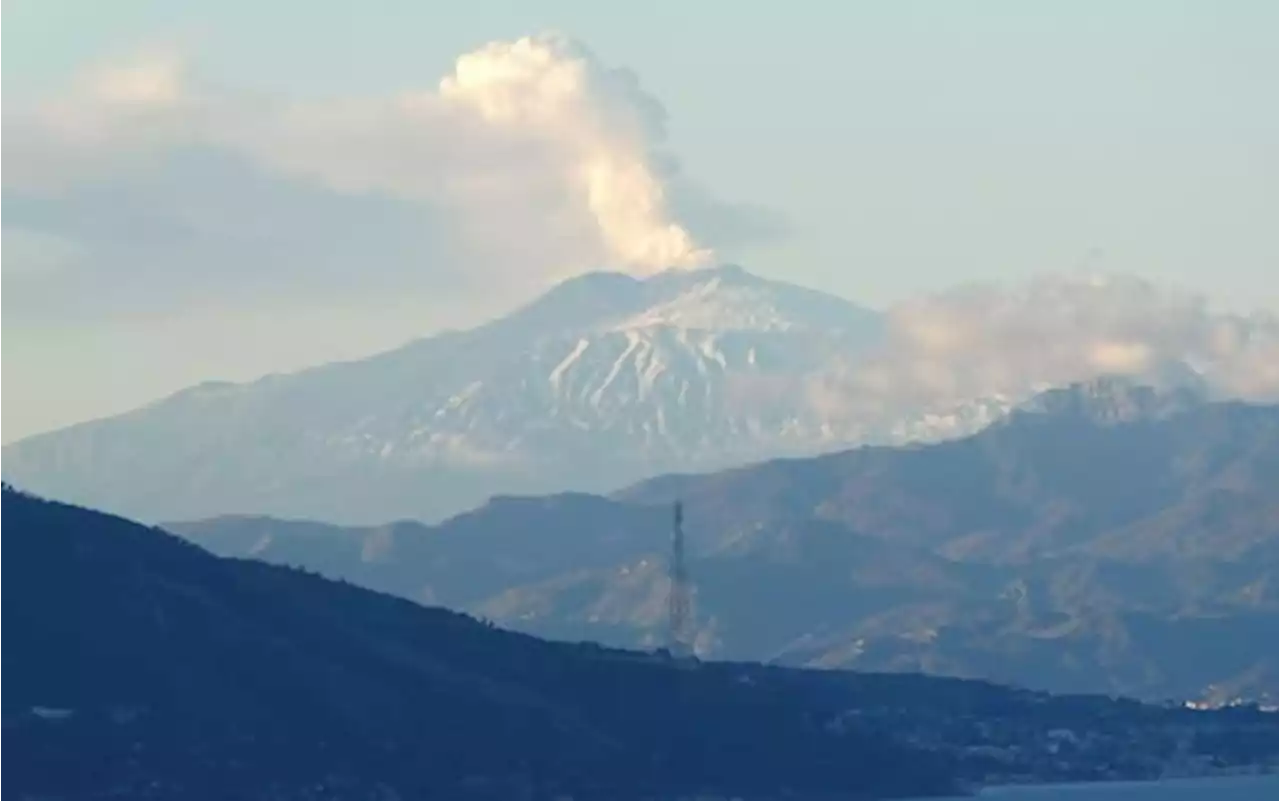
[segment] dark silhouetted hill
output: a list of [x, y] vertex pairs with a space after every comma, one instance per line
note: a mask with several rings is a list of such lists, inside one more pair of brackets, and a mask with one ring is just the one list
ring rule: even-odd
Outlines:
[[5, 790], [75, 797], [106, 797], [111, 789], [136, 798], [154, 781], [154, 797], [251, 797], [246, 792], [332, 783], [332, 798], [344, 797], [343, 780], [364, 797], [379, 783], [411, 797], [455, 797], [469, 786], [506, 799], [535, 788], [614, 798], [699, 789], [911, 794], [948, 788], [946, 761], [859, 733], [833, 734], [820, 726], [824, 701], [779, 682], [756, 687], [735, 680], [731, 666], [686, 670], [647, 662], [645, 656], [544, 642], [494, 629], [466, 617], [260, 563], [221, 560], [172, 536], [117, 518], [4, 491], [5, 583]]
[[1204, 770], [1274, 766], [1275, 716], [1248, 709], [1201, 713], [1094, 697], [1058, 698], [978, 682], [672, 661], [659, 656], [543, 641], [498, 630], [464, 616], [262, 563], [220, 559], [167, 534], [114, 517], [6, 490], [3, 495], [5, 562], [4, 790], [16, 798], [207, 798], [230, 799], [545, 798], [620, 799], [712, 794], [744, 797], [857, 798], [929, 794], [955, 789], [955, 781], [1141, 777], [1190, 763]]

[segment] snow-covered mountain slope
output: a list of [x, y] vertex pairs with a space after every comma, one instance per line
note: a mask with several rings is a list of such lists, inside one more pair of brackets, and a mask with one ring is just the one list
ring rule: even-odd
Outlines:
[[832, 426], [821, 405], [805, 398], [810, 380], [879, 341], [880, 315], [822, 293], [762, 279], [731, 265], [707, 270], [666, 272], [645, 280], [605, 272], [566, 281], [523, 309], [483, 327], [422, 340], [366, 360], [330, 365], [244, 384], [206, 383], [130, 413], [23, 440], [3, 449], [5, 478], [36, 491], [150, 519], [194, 517], [223, 512], [264, 512], [354, 521], [450, 514], [502, 492], [611, 488], [657, 472], [715, 468], [780, 454], [814, 452], [858, 440], [860, 432]]
[[733, 265], [707, 269], [668, 271], [643, 280], [601, 272], [568, 280], [513, 314], [472, 330], [435, 336], [364, 360], [329, 365], [243, 384], [205, 383], [133, 412], [22, 440], [3, 449], [4, 478], [38, 493], [150, 520], [188, 519], [227, 513], [258, 513], [358, 523], [409, 517], [436, 519], [477, 505], [496, 494], [610, 490], [659, 473], [706, 471], [779, 456], [812, 454], [864, 443], [894, 443], [955, 437], [982, 429], [1046, 386], [1041, 375], [1020, 375], [1014, 390], [921, 394], [918, 375], [930, 378], [930, 363], [899, 360], [908, 380], [901, 388], [884, 381], [896, 359], [886, 318], [836, 297], [757, 277]]

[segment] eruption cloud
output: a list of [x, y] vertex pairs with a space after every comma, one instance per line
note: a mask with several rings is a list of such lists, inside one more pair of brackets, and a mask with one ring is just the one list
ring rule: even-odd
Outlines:
[[581, 192], [611, 254], [618, 262], [643, 272], [705, 264], [713, 258], [710, 251], [697, 246], [687, 229], [672, 219], [662, 182], [651, 164], [649, 148], [664, 137], [661, 106], [642, 92], [629, 72], [606, 70], [587, 49], [555, 35], [489, 44], [456, 60], [455, 73], [441, 80], [439, 92], [444, 102], [470, 108], [492, 125], [519, 134], [539, 136], [571, 154], [568, 181]]
[[644, 275], [671, 268], [695, 267], [713, 260], [712, 250], [698, 245], [688, 227], [675, 219], [668, 194], [678, 174], [657, 169], [665, 136], [664, 111], [628, 71], [606, 68], [586, 47], [555, 34], [487, 44], [456, 59], [454, 70], [431, 89], [406, 92], [391, 98], [293, 105], [265, 124], [238, 133], [242, 146], [268, 164], [319, 180], [340, 191], [384, 193], [450, 210], [479, 261], [511, 266], [503, 270], [554, 279], [603, 268]]
[[[588, 270], [615, 269], [639, 275], [706, 264], [715, 257], [675, 215], [672, 191], [696, 192], [670, 165], [674, 161], [665, 152], [665, 111], [629, 71], [607, 67], [586, 47], [557, 34], [546, 34], [486, 44], [457, 58], [452, 72], [432, 86], [385, 96], [292, 101], [223, 91], [192, 82], [182, 59], [171, 53], [154, 54], [88, 71], [70, 92], [5, 117], [18, 182], [6, 179], [6, 185], [39, 190], [135, 170], [140, 160], [162, 164], [166, 153], [206, 148], [250, 159], [265, 169], [349, 195], [385, 196], [414, 203], [448, 218], [473, 269], [488, 274], [480, 279], [559, 279]], [[750, 215], [711, 200], [709, 213], [736, 219], [749, 239]]]
[[[164, 50], [89, 71], [65, 92], [5, 113], [6, 200], [39, 198], [31, 230], [7, 222], [12, 309], [67, 309], [74, 320], [101, 313], [109, 296], [128, 314], [175, 309], [197, 297], [201, 308], [257, 301], [296, 301], [303, 292], [347, 305], [359, 291], [378, 301], [436, 294], [475, 300], [504, 292], [503, 306], [544, 289], [547, 281], [602, 268], [642, 274], [704, 264], [752, 228], [751, 213], [692, 192], [665, 151], [665, 111], [629, 71], [605, 66], [586, 46], [549, 34], [486, 44], [457, 58], [450, 73], [417, 88], [383, 96], [294, 101], [229, 92], [194, 79], [181, 55]], [[1277, 385], [1277, 323], [1272, 311], [1246, 316], [1213, 313], [1199, 297], [1164, 290], [1133, 278], [1041, 278], [1017, 287], [976, 286], [910, 300], [887, 311], [884, 342], [840, 374], [814, 378], [811, 395], [857, 414], [909, 405], [939, 407], [991, 392], [1013, 396], [1102, 373], [1153, 375], [1175, 361], [1189, 365], [1223, 395], [1274, 399]], [[307, 204], [335, 199], [334, 211], [309, 217]], [[62, 194], [69, 225], [49, 226]], [[720, 218], [721, 235], [706, 232], [707, 218]], [[166, 174], [178, 163], [193, 171]]]

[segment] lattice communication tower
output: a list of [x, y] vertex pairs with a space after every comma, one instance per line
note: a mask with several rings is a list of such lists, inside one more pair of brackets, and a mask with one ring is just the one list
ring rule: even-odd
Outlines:
[[685, 540], [683, 526], [683, 504], [677, 500], [673, 509], [669, 571], [668, 622], [668, 652], [675, 657], [686, 657], [694, 654], [691, 631], [691, 592], [685, 560]]

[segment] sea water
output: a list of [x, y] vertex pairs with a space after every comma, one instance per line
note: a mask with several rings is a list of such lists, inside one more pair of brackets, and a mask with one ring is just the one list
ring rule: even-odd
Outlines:
[[1273, 801], [1280, 790], [1280, 779], [1275, 775], [1239, 776], [1145, 782], [1109, 782], [986, 788], [976, 796], [981, 801]]

